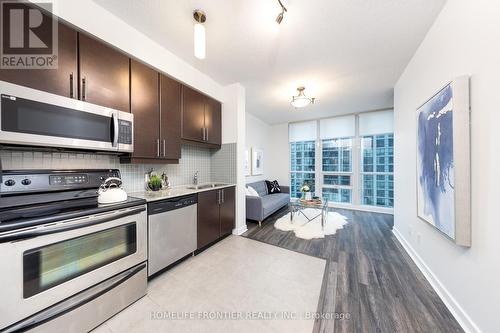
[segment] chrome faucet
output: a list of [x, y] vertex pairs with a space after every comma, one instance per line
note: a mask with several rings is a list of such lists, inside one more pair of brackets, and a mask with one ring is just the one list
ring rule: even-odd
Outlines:
[[196, 171], [194, 174], [193, 181], [193, 185], [198, 185], [198, 175], [199, 171]]

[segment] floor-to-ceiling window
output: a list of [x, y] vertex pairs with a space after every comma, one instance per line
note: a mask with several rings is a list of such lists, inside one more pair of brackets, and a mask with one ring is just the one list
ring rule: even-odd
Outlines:
[[353, 196], [353, 184], [352, 180], [353, 172], [353, 143], [355, 135], [355, 116], [346, 116], [320, 120], [320, 131], [319, 136], [321, 148], [321, 194], [332, 202], [352, 204]]
[[291, 183], [290, 192], [292, 198], [299, 198], [301, 195], [300, 189], [304, 184], [308, 185], [314, 194], [316, 191], [316, 169], [315, 165], [316, 155], [316, 144], [317, 130], [316, 121], [295, 124], [291, 124], [289, 136], [290, 140], [290, 179]]
[[291, 195], [293, 199], [301, 196], [300, 188], [306, 183], [315, 195], [325, 197], [331, 202], [338, 204], [361, 206], [370, 206], [386, 208], [392, 208], [394, 200], [393, 181], [393, 152], [392, 111], [381, 111], [290, 124], [289, 132], [290, 144], [290, 167]]
[[362, 139], [362, 166], [361, 170], [362, 198], [362, 204], [367, 205], [372, 205], [384, 207], [393, 207], [393, 133], [387, 134], [364, 136]]
[[361, 182], [361, 204], [366, 205], [391, 208], [394, 206], [393, 175], [393, 140], [392, 112], [373, 112], [359, 115], [359, 133], [361, 141], [361, 165], [360, 170]]

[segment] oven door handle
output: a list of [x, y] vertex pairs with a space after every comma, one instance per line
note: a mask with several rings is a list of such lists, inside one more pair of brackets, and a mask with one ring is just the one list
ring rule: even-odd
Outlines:
[[22, 332], [33, 329], [49, 321], [54, 319], [90, 302], [112, 290], [131, 278], [146, 268], [146, 263], [142, 263], [123, 272], [93, 287], [89, 288], [54, 305], [44, 310], [2, 330], [2, 332]]
[[117, 214], [113, 214], [100, 218], [87, 221], [81, 223], [64, 225], [64, 224], [53, 227], [45, 227], [25, 230], [8, 234], [0, 235], [0, 243], [4, 243], [14, 241], [24, 240], [40, 236], [73, 230], [77, 229], [107, 222], [118, 219], [137, 214], [146, 210], [146, 209], [143, 205], [142, 207], [136, 208], [122, 212]]

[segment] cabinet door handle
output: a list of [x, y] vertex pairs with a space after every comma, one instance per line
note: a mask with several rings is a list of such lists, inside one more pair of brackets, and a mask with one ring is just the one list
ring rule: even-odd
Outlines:
[[160, 139], [157, 139], [157, 157], [160, 157]]
[[166, 141], [167, 140], [163, 139], [163, 155], [165, 158], [166, 154]]
[[70, 75], [70, 98], [74, 98], [74, 76], [73, 71]]
[[83, 77], [82, 80], [82, 100], [85, 101], [87, 96], [86, 87], [87, 86], [86, 77]]

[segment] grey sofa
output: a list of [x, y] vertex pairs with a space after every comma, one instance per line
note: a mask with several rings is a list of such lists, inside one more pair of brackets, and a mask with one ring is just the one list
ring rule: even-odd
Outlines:
[[281, 208], [288, 205], [290, 201], [289, 186], [280, 185], [281, 191], [283, 193], [268, 194], [266, 183], [265, 181], [260, 181], [247, 184], [255, 189], [260, 197], [246, 196], [246, 218], [250, 220], [258, 221], [260, 227], [263, 220]]

